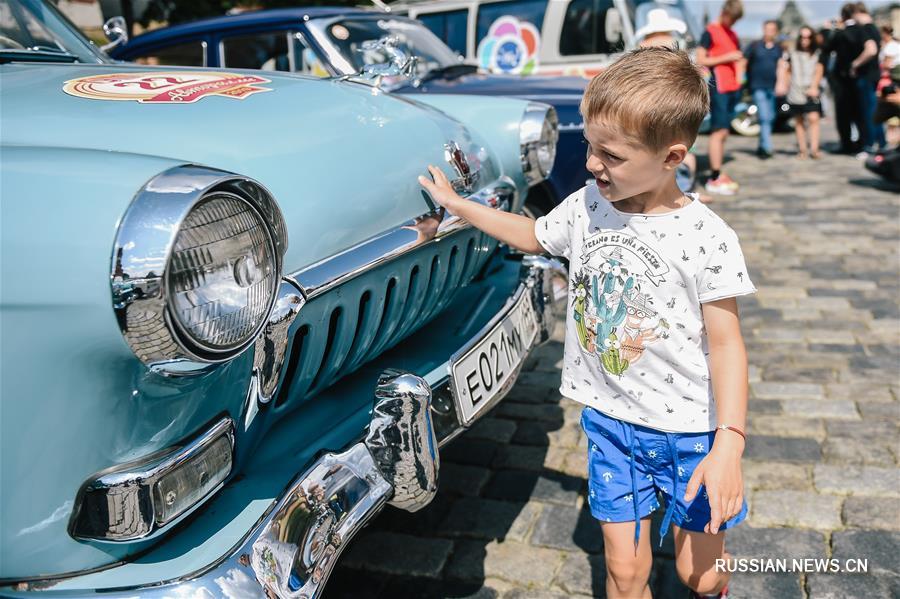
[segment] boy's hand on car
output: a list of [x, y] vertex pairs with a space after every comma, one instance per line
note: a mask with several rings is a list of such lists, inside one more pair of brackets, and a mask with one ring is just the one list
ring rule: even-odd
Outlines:
[[451, 215], [458, 216], [457, 209], [461, 202], [466, 201], [455, 192], [445, 174], [438, 168], [429, 164], [428, 169], [430, 174], [432, 175], [433, 181], [424, 176], [419, 176], [418, 181], [430, 195], [434, 201], [449, 211]]
[[696, 467], [688, 483], [684, 497], [684, 501], [692, 501], [702, 483], [705, 487], [711, 511], [711, 519], [704, 529], [707, 534], [718, 534], [720, 525], [740, 512], [743, 502], [743, 485], [741, 469], [741, 450], [716, 443], [705, 458]]

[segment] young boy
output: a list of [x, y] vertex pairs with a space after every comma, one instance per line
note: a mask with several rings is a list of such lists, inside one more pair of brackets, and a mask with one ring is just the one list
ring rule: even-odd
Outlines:
[[602, 526], [608, 575], [606, 587], [608, 597], [650, 597], [648, 582], [651, 566], [650, 513], [658, 507], [656, 493], [663, 493], [667, 507], [659, 541], [674, 522], [676, 565], [681, 580], [695, 592], [723, 597], [729, 574], [715, 571], [715, 559], [729, 557], [724, 550], [724, 530], [741, 522], [747, 515], [741, 471], [747, 396], [747, 362], [739, 325], [735, 296], [754, 292], [735, 232], [692, 193], [684, 195], [675, 184], [675, 171], [695, 139], [710, 102], [706, 82], [686, 54], [668, 47], [634, 49], [590, 82], [581, 104], [588, 147], [586, 166], [596, 179], [538, 220], [496, 210], [456, 196], [441, 169], [429, 166], [434, 181], [419, 176], [419, 181], [439, 204], [500, 241], [527, 253], [561, 255], [569, 258], [571, 287], [567, 317], [561, 394], [583, 404], [582, 424], [589, 441], [589, 507]]

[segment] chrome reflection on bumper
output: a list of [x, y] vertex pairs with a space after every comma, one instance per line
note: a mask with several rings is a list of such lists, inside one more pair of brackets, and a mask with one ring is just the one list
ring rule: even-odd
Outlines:
[[394, 493], [390, 502], [393, 506], [412, 512], [418, 511], [432, 500], [437, 490], [439, 459], [437, 440], [431, 418], [431, 390], [426, 382], [420, 377], [397, 370], [389, 369], [380, 375], [376, 390], [376, 405], [365, 443], [374, 457], [379, 468], [393, 487]]

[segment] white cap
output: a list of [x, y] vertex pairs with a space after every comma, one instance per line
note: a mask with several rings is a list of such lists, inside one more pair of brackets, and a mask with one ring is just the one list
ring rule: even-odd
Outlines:
[[635, 37], [640, 40], [651, 34], [659, 33], [674, 32], [680, 34], [684, 34], [687, 29], [685, 22], [672, 16], [663, 8], [655, 8], [647, 12], [647, 23], [635, 32]]

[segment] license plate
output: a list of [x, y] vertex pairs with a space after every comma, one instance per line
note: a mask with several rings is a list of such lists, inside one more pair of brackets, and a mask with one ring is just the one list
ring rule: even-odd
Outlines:
[[480, 341], [459, 356], [451, 359], [450, 370], [455, 395], [462, 422], [465, 426], [472, 421], [479, 412], [485, 409], [506, 393], [515, 381], [520, 367], [538, 332], [538, 324], [529, 289], [524, 289], [517, 301]]

